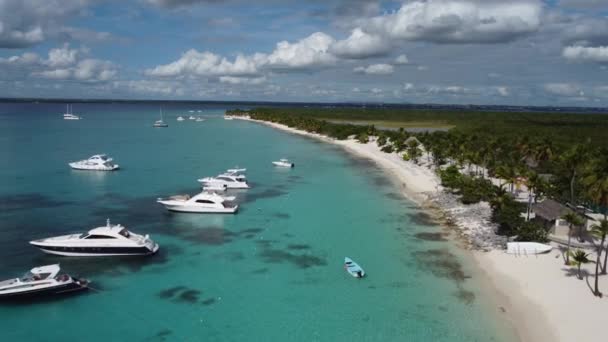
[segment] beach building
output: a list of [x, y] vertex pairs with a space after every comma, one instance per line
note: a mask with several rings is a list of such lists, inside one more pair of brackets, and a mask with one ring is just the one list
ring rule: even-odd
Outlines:
[[561, 218], [567, 214], [573, 212], [570, 208], [552, 199], [546, 199], [543, 201], [532, 205], [531, 210], [533, 214], [533, 219], [543, 225], [550, 234], [558, 236], [568, 236], [569, 224]]

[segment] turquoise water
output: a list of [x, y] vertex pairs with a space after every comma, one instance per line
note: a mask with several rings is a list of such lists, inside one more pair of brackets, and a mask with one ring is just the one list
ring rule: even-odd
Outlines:
[[[158, 110], [154, 105], [94, 104], [74, 106], [74, 112], [86, 117], [80, 121], [62, 121], [63, 105], [43, 104], [0, 104], [0, 279], [16, 276], [34, 266], [59, 262], [65, 271], [91, 279], [96, 290], [77, 296], [31, 303], [0, 304], [0, 340], [48, 341], [66, 339], [97, 341], [512, 341], [513, 337], [482, 292], [470, 263], [413, 204], [397, 195], [390, 180], [369, 161], [353, 158], [336, 147], [252, 123], [221, 120], [224, 108], [205, 107], [206, 122], [175, 122], [175, 117], [197, 107], [175, 105], [164, 108], [168, 129], [151, 129]], [[148, 258], [106, 259], [64, 258], [45, 255], [26, 243], [32, 239], [88, 229], [105, 224], [106, 217], [139, 233], [148, 233], [162, 246], [158, 254]], [[237, 215], [205, 215], [168, 213], [154, 201], [157, 197], [198, 191], [197, 179], [236, 166], [247, 167], [251, 190], [235, 192], [242, 208]], [[71, 172], [66, 163], [97, 153], [109, 153], [123, 168], [116, 173]], [[352, 257], [364, 267], [369, 277], [362, 280], [352, 278], [341, 268], [344, 256]], [[296, 162], [295, 170], [273, 169], [271, 161], [285, 156]]]

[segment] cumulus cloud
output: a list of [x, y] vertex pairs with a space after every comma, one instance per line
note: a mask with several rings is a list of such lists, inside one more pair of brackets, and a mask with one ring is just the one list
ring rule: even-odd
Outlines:
[[548, 93], [555, 95], [566, 97], [579, 97], [584, 96], [584, 92], [579, 85], [570, 83], [549, 83], [544, 85], [544, 90]]
[[394, 39], [427, 41], [438, 43], [498, 43], [511, 41], [523, 36], [533, 33], [538, 30], [541, 24], [542, 5], [540, 1], [532, 0], [499, 1], [487, 0], [429, 0], [425, 1], [414, 1], [405, 3], [397, 12], [373, 18], [366, 23], [369, 31]]
[[258, 60], [264, 65], [274, 68], [303, 69], [312, 67], [329, 65], [335, 63], [336, 57], [329, 52], [330, 46], [335, 42], [332, 37], [322, 32], [316, 32], [294, 43], [283, 41], [277, 43], [273, 52], [266, 56], [259, 56]]
[[262, 76], [263, 77], [255, 77], [251, 78], [247, 77], [222, 76], [221, 76], [219, 79], [220, 83], [235, 84], [254, 85], [258, 85], [263, 83], [266, 82], [266, 77]]
[[0, 64], [19, 65], [27, 65], [36, 64], [40, 62], [40, 58], [37, 54], [28, 52], [27, 52], [20, 55], [17, 55], [6, 58], [0, 58]]
[[90, 0], [0, 0], [0, 48], [22, 48], [34, 45], [42, 42], [49, 36], [57, 34], [62, 28], [60, 24], [66, 18], [76, 14], [88, 6]]
[[572, 8], [587, 9], [605, 8], [606, 4], [605, 0], [560, 0], [559, 3], [560, 6]]
[[84, 48], [72, 49], [68, 44], [64, 44], [62, 47], [50, 49], [47, 58], [41, 58], [38, 54], [28, 52], [6, 58], [0, 58], [0, 64], [11, 67], [26, 73], [33, 77], [60, 80], [61, 79], [70, 79], [82, 81], [107, 81], [114, 78], [117, 73], [117, 67], [112, 62], [91, 58], [85, 58], [89, 51]]
[[385, 75], [392, 74], [394, 70], [393, 66], [389, 64], [374, 64], [365, 67], [361, 66], [360, 67], [356, 67], [352, 70], [356, 73], [362, 73], [370, 75]]
[[575, 46], [569, 46], [564, 48], [562, 52], [562, 56], [569, 60], [574, 61], [592, 62], [603, 63], [608, 63], [608, 46], [593, 47]]
[[408, 57], [404, 54], [400, 54], [402, 55], [397, 56], [394, 61], [394, 64], [398, 65], [402, 65], [410, 63]]
[[239, 55], [232, 61], [210, 52], [202, 52], [192, 49], [186, 52], [177, 60], [169, 64], [156, 66], [156, 67], [145, 71], [145, 74], [150, 76], [171, 77], [183, 75], [202, 76], [209, 76], [230, 75], [235, 76], [252, 75], [257, 73], [256, 59]]
[[145, 94], [154, 94], [167, 95], [178, 94], [184, 91], [178, 85], [172, 82], [161, 81], [157, 80], [132, 80], [128, 81], [116, 81], [111, 84], [116, 89], [122, 90], [125, 89], [136, 93]]
[[510, 92], [508, 87], [500, 86], [498, 87], [496, 87], [496, 89], [497, 93], [501, 96], [506, 97], [510, 95]]
[[360, 28], [355, 28], [348, 38], [336, 42], [331, 47], [330, 51], [338, 57], [355, 59], [372, 57], [373, 56], [381, 56], [387, 54], [390, 50], [391, 47], [388, 41], [381, 36], [369, 34], [365, 32]]
[[205, 3], [215, 3], [222, 2], [222, 0], [145, 0], [145, 2], [158, 7], [173, 9], [177, 8], [190, 6]]
[[49, 51], [48, 56], [46, 63], [47, 64], [52, 67], [67, 66], [75, 63], [79, 54], [82, 52], [86, 52], [86, 49], [71, 49], [69, 44], [65, 43], [62, 48], [54, 48]]
[[149, 76], [165, 77], [190, 76], [218, 77], [223, 76], [258, 76], [262, 69], [267, 70], [282, 70], [305, 69], [330, 65], [338, 59], [329, 52], [329, 48], [335, 39], [321, 32], [316, 32], [307, 37], [292, 43], [285, 41], [278, 42], [275, 48], [270, 54], [258, 53], [251, 55], [238, 55], [233, 61], [208, 51], [202, 52], [192, 49], [186, 52], [176, 61], [145, 70], [145, 74]]

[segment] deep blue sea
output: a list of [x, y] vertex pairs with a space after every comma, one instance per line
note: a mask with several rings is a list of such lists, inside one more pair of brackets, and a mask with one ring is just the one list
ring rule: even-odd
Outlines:
[[[222, 120], [225, 107], [176, 104], [163, 106], [168, 128], [156, 130], [150, 126], [158, 117], [158, 104], [76, 104], [72, 111], [84, 117], [81, 121], [63, 121], [64, 104], [0, 104], [0, 279], [15, 278], [35, 266], [59, 263], [66, 272], [90, 279], [95, 290], [64, 298], [23, 303], [0, 303], [0, 341], [398, 341], [514, 341], [514, 337], [483, 289], [470, 259], [442, 235], [442, 230], [412, 203], [399, 196], [392, 183], [372, 162], [348, 155], [337, 147], [253, 123]], [[28, 244], [29, 240], [73, 232], [81, 232], [105, 224], [107, 217], [137, 233], [148, 234], [161, 245], [159, 253], [150, 257], [118, 258], [68, 258], [45, 255]], [[234, 192], [241, 207], [237, 215], [171, 214], [155, 202], [158, 197], [200, 191], [196, 178], [215, 175], [232, 166], [246, 167], [252, 189]], [[122, 168], [112, 173], [73, 171], [66, 164], [99, 153], [109, 153]], [[342, 268], [344, 256], [353, 257], [369, 275], [361, 280], [350, 277]], [[189, 110], [201, 110], [206, 122], [176, 121], [177, 115], [190, 115]], [[295, 169], [275, 169], [270, 162], [285, 156], [296, 163]]]

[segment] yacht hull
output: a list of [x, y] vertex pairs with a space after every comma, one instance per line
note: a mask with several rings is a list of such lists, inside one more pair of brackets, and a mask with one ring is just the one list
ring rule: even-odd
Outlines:
[[145, 246], [135, 247], [80, 247], [72, 246], [74, 247], [66, 246], [42, 246], [31, 243], [45, 253], [50, 254], [64, 256], [81, 256], [85, 257], [106, 256], [141, 256], [150, 255], [156, 253], [160, 247], [156, 243], [151, 249]]
[[26, 299], [44, 297], [64, 295], [89, 289], [88, 288], [88, 283], [86, 281], [75, 279], [72, 280], [74, 281], [54, 286], [39, 288], [35, 288], [31, 290], [14, 292], [10, 292], [4, 293], [0, 291], [0, 300], [22, 300]]
[[98, 171], [114, 171], [119, 169], [119, 165], [114, 165], [111, 167], [88, 166], [84, 165], [80, 165], [72, 163], [68, 165], [73, 169], [77, 170]]
[[226, 208], [215, 208], [203, 207], [187, 205], [179, 205], [167, 203], [158, 202], [164, 205], [167, 210], [175, 212], [192, 213], [201, 213], [224, 214], [233, 214], [237, 212], [238, 206]]

